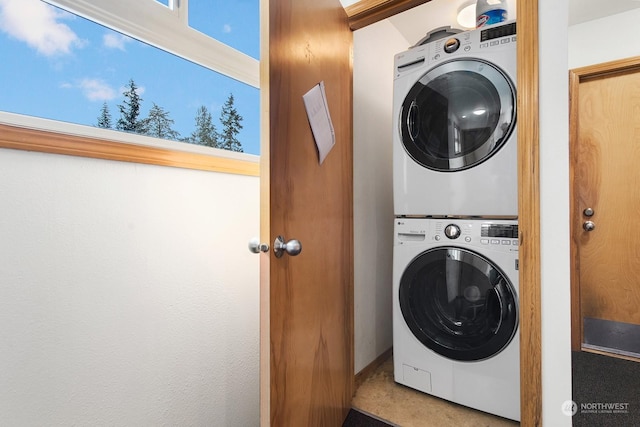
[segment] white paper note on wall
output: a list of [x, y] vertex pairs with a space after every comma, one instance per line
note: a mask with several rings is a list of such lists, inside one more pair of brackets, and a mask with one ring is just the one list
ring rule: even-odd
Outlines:
[[303, 98], [309, 121], [319, 155], [319, 162], [321, 165], [328, 154], [335, 144], [335, 134], [330, 115], [327, 102], [324, 82], [321, 81], [305, 94]]

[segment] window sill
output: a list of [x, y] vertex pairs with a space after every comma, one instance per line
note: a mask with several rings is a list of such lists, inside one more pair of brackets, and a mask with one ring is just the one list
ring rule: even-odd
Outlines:
[[[137, 135], [131, 135], [120, 132], [0, 112], [0, 148], [14, 149], [129, 162], [252, 176], [259, 176], [259, 156], [231, 152], [184, 143], [168, 141]], [[185, 145], [178, 149], [176, 145]]]

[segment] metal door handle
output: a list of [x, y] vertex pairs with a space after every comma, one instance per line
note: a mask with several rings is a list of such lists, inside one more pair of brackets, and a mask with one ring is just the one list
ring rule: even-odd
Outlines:
[[260, 243], [258, 238], [254, 238], [249, 241], [248, 247], [250, 251], [250, 252], [258, 254], [258, 253], [263, 252], [268, 252], [269, 248], [269, 245], [265, 243]]
[[277, 258], [279, 258], [283, 256], [285, 252], [291, 256], [296, 256], [301, 253], [302, 249], [301, 243], [297, 240], [290, 240], [285, 243], [284, 237], [278, 236], [274, 242], [274, 253]]
[[591, 221], [585, 221], [583, 224], [583, 229], [588, 232], [593, 231], [595, 228], [595, 223]]

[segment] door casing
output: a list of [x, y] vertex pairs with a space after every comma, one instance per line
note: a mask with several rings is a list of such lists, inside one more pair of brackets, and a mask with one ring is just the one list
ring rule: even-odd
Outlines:
[[579, 148], [579, 98], [580, 84], [586, 79], [596, 78], [614, 73], [620, 73], [628, 71], [640, 72], [640, 56], [626, 59], [608, 62], [574, 69], [569, 71], [570, 87], [570, 154], [570, 181], [570, 209], [572, 221], [570, 250], [571, 254], [571, 347], [573, 351], [581, 351], [583, 338], [580, 289], [579, 242], [583, 231], [576, 218], [582, 218], [581, 206], [576, 202], [578, 192], [575, 172], [578, 166], [576, 154]]

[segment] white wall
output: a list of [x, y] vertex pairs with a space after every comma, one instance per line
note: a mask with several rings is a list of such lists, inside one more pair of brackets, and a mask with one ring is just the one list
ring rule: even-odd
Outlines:
[[640, 8], [623, 13], [571, 26], [569, 30], [569, 68], [571, 69], [640, 55], [640, 43], [638, 43], [638, 25], [640, 18]]
[[539, 0], [539, 4], [540, 92], [539, 96], [540, 132], [540, 172], [541, 290], [542, 382], [542, 406], [543, 426], [571, 426], [571, 418], [562, 413], [562, 404], [571, 399], [571, 365], [570, 294], [569, 221], [568, 90], [568, 50], [567, 46], [568, 0]]
[[540, 0], [540, 101], [539, 105], [540, 115], [541, 229], [542, 327], [542, 351], [543, 425], [571, 426], [571, 419], [563, 414], [560, 409], [563, 402], [571, 399], [570, 312], [569, 201], [568, 102], [568, 88], [567, 69], [585, 66], [640, 55], [640, 47], [634, 41], [637, 37], [637, 23], [640, 16], [640, 9], [567, 27], [568, 0]]
[[392, 187], [392, 124], [393, 58], [395, 54], [407, 48], [407, 42], [389, 22], [386, 20], [354, 32], [353, 98], [354, 120], [354, 267], [355, 373], [359, 372], [381, 354], [392, 346], [392, 325], [391, 321], [393, 225], [394, 220]]
[[111, 161], [0, 149], [0, 367], [0, 426], [125, 425], [258, 426], [259, 413], [259, 285], [258, 258], [247, 252], [247, 240], [259, 232], [259, 178]]

